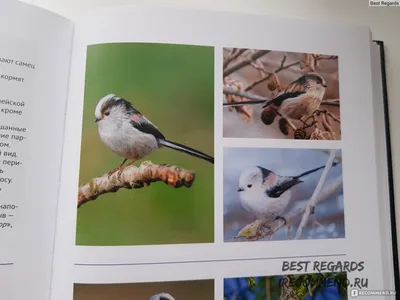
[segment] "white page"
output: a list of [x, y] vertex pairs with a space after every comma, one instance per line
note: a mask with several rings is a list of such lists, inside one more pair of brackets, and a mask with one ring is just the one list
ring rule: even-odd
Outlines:
[[6, 0], [0, 3], [0, 71], [1, 75], [0, 84], [0, 112], [1, 158], [0, 168], [2, 171], [1, 178], [8, 178], [13, 181], [3, 181], [0, 185], [0, 203], [3, 208], [1, 212], [0, 247], [1, 264], [0, 269], [0, 287], [2, 299], [44, 299], [48, 297], [51, 277], [58, 192], [66, 101], [69, 72], [70, 52], [73, 30], [73, 23], [55, 14], [19, 2]]
[[[69, 101], [62, 174], [52, 295], [52, 299], [71, 299], [73, 283], [123, 283], [203, 279], [215, 279], [215, 300], [223, 297], [223, 279], [228, 277], [281, 275], [284, 261], [322, 261], [345, 262], [364, 262], [364, 271], [346, 274], [351, 283], [358, 277], [368, 280], [368, 290], [383, 290], [386, 273], [381, 263], [380, 226], [378, 211], [379, 202], [376, 171], [374, 119], [370, 46], [371, 40], [368, 28], [339, 26], [303, 21], [277, 19], [264, 16], [251, 16], [202, 11], [125, 7], [107, 9], [92, 14], [79, 24], [75, 38]], [[107, 217], [119, 212], [118, 218], [124, 219], [126, 211], [117, 209], [118, 201], [113, 202], [115, 206], [94, 223], [77, 218], [76, 197], [80, 180], [79, 176], [81, 159], [82, 117], [89, 122], [95, 115], [94, 109], [83, 116], [85, 90], [94, 86], [85, 86], [86, 72], [86, 46], [105, 43], [157, 43], [208, 46], [214, 47], [214, 143], [215, 168], [214, 195], [214, 242], [153, 245], [124, 245], [76, 246], [75, 224], [95, 228], [102, 222], [111, 222]], [[253, 243], [224, 243], [224, 177], [223, 170], [224, 148], [229, 149], [244, 147], [259, 149], [281, 148], [312, 149], [332, 149], [341, 150], [343, 154], [343, 165], [345, 237], [339, 238], [287, 241], [265, 241]], [[223, 138], [223, 127], [222, 66], [223, 47], [232, 47], [306, 53], [320, 53], [338, 56], [341, 106], [340, 113], [342, 134], [340, 140], [304, 141], [287, 139]], [[122, 68], [120, 74], [114, 68], [110, 74], [105, 67], [101, 75], [112, 81], [124, 74]], [[105, 150], [94, 130], [95, 152]], [[125, 94], [133, 93], [135, 82], [125, 87]], [[84, 207], [87, 211], [100, 203], [96, 200]], [[104, 235], [118, 235], [117, 231], [104, 231]], [[102, 163], [101, 159], [93, 159], [92, 166]], [[300, 272], [314, 273], [319, 271], [311, 268]], [[366, 234], [374, 239], [374, 243], [365, 238]], [[87, 295], [99, 294], [105, 295], [99, 290]], [[73, 300], [81, 300], [78, 294]], [[153, 216], [148, 215], [150, 223]]]

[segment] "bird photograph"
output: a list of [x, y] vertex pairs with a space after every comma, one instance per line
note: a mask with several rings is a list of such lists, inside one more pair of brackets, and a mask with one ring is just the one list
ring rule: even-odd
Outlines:
[[333, 55], [250, 49], [224, 48], [223, 55], [223, 133], [226, 138], [260, 138], [322, 140], [341, 140], [338, 56]]
[[243, 277], [233, 278], [224, 278], [224, 300], [306, 300], [342, 300], [347, 299], [347, 277], [345, 272], [339, 272], [337, 273], [322, 273], [272, 276]]
[[82, 246], [120, 246], [201, 243], [214, 242], [214, 53], [213, 47], [172, 44], [140, 43], [112, 43], [91, 45], [87, 49], [79, 181], [77, 207], [76, 244]]
[[345, 238], [344, 217], [344, 204], [342, 174], [342, 159], [340, 150], [279, 148], [252, 148], [224, 147], [223, 185], [224, 217], [224, 242], [261, 241], [301, 239], [322, 239]]
[[214, 280], [210, 279], [206, 279], [204, 280], [167, 281], [157, 282], [123, 283], [97, 284], [88, 284], [74, 283], [74, 295], [73, 300], [151, 300], [214, 300]]

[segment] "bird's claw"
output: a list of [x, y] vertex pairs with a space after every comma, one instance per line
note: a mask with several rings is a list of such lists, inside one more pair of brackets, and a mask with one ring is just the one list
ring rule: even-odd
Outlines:
[[326, 109], [322, 110], [319, 109], [315, 110], [313, 114], [316, 114], [318, 116], [321, 114], [326, 114], [328, 111]]
[[120, 168], [116, 168], [108, 172], [108, 179], [110, 179], [113, 174], [118, 171], [120, 171]]
[[118, 172], [117, 177], [119, 182], [121, 180], [121, 176], [123, 171], [123, 169], [120, 169]]

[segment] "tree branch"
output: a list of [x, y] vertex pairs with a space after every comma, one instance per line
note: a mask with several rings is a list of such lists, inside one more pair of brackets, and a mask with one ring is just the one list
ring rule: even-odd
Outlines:
[[246, 49], [240, 49], [239, 51], [232, 53], [231, 54], [228, 58], [224, 61], [223, 66], [224, 69], [234, 60], [237, 58], [246, 51], [248, 50]]
[[[247, 92], [240, 91], [232, 88], [223, 87], [223, 93], [226, 94], [230, 94], [238, 96], [252, 100], [252, 101], [235, 102], [229, 103], [224, 103], [223, 106], [236, 106], [247, 105], [260, 104], [268, 101], [270, 100], [266, 98], [258, 95]], [[327, 105], [340, 107], [340, 100], [338, 99], [334, 99], [330, 100], [325, 100], [321, 102], [321, 105]]]
[[283, 59], [282, 59], [280, 67], [276, 69], [276, 70], [261, 78], [245, 88], [245, 91], [248, 91], [254, 88], [258, 84], [267, 80], [274, 74], [279, 72], [285, 69], [287, 69], [293, 66], [300, 64], [300, 61], [289, 64], [285, 66], [284, 65], [284, 64], [286, 60], [286, 56], [285, 55]]
[[238, 70], [248, 65], [252, 62], [263, 56], [268, 53], [272, 51], [269, 50], [260, 50], [256, 52], [249, 57], [243, 60], [238, 62], [225, 70], [224, 69], [223, 76], [225, 77]]
[[102, 194], [115, 192], [122, 188], [131, 189], [136, 189], [148, 186], [153, 182], [161, 181], [175, 188], [178, 188], [184, 186], [190, 188], [195, 178], [195, 173], [191, 171], [180, 168], [176, 166], [166, 165], [159, 165], [148, 162], [143, 162], [139, 167], [133, 166], [129, 166], [122, 170], [121, 174], [117, 171], [109, 177], [108, 174], [104, 174], [102, 177], [94, 178], [87, 183], [79, 187], [77, 204], [78, 208], [82, 205], [91, 200], [95, 200]]
[[295, 239], [299, 239], [301, 236], [303, 229], [306, 225], [308, 221], [309, 216], [314, 213], [314, 209], [317, 203], [319, 195], [321, 192], [329, 171], [334, 161], [336, 153], [336, 150], [331, 150], [330, 155], [328, 159], [322, 174], [318, 183], [311, 198], [308, 203], [302, 219], [300, 224], [296, 233]]

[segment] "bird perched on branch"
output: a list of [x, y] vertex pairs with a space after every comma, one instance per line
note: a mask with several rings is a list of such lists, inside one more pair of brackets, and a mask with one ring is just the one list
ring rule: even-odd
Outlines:
[[224, 106], [233, 106], [255, 104], [264, 104], [261, 116], [262, 121], [267, 125], [272, 124], [277, 114], [287, 119], [304, 121], [305, 118], [311, 115], [318, 110], [323, 98], [327, 86], [326, 82], [322, 76], [316, 73], [309, 73], [304, 75], [303, 75], [291, 83], [283, 90], [277, 94], [271, 99], [266, 101], [260, 100], [247, 101], [236, 103], [225, 103]]
[[109, 172], [109, 176], [117, 171], [121, 172], [123, 167], [127, 160], [133, 160], [127, 166], [132, 164], [136, 161], [141, 159], [156, 150], [162, 147], [170, 148], [187, 154], [204, 160], [210, 163], [214, 163], [214, 158], [197, 150], [191, 148], [178, 143], [167, 140], [165, 137], [154, 124], [150, 122], [147, 118], [134, 108], [130, 102], [113, 94], [109, 94], [102, 98], [98, 103], [95, 110], [95, 121], [98, 126], [98, 132], [101, 139], [106, 146], [116, 154], [124, 158], [123, 162], [114, 169]]
[[150, 298], [148, 299], [151, 300], [175, 300], [170, 294], [164, 293], [159, 293], [161, 294], [154, 295]]
[[317, 111], [321, 103], [327, 86], [325, 81], [322, 76], [316, 73], [310, 73], [302, 76], [293, 82], [286, 88], [264, 104], [261, 119], [267, 125], [272, 124], [276, 115], [278, 114], [287, 119], [298, 120], [302, 120]]
[[[242, 172], [239, 178], [239, 189], [238, 187], [239, 198], [242, 205], [247, 211], [251, 213], [259, 220], [267, 222], [273, 221], [280, 219], [286, 222], [283, 216], [283, 214], [290, 201], [292, 194], [291, 188], [303, 182], [303, 181], [299, 179], [326, 167], [323, 166], [307, 171], [296, 176], [282, 176], [277, 174], [272, 171], [257, 165], [256, 167], [252, 167]], [[334, 166], [339, 163], [335, 162], [331, 165]]]

